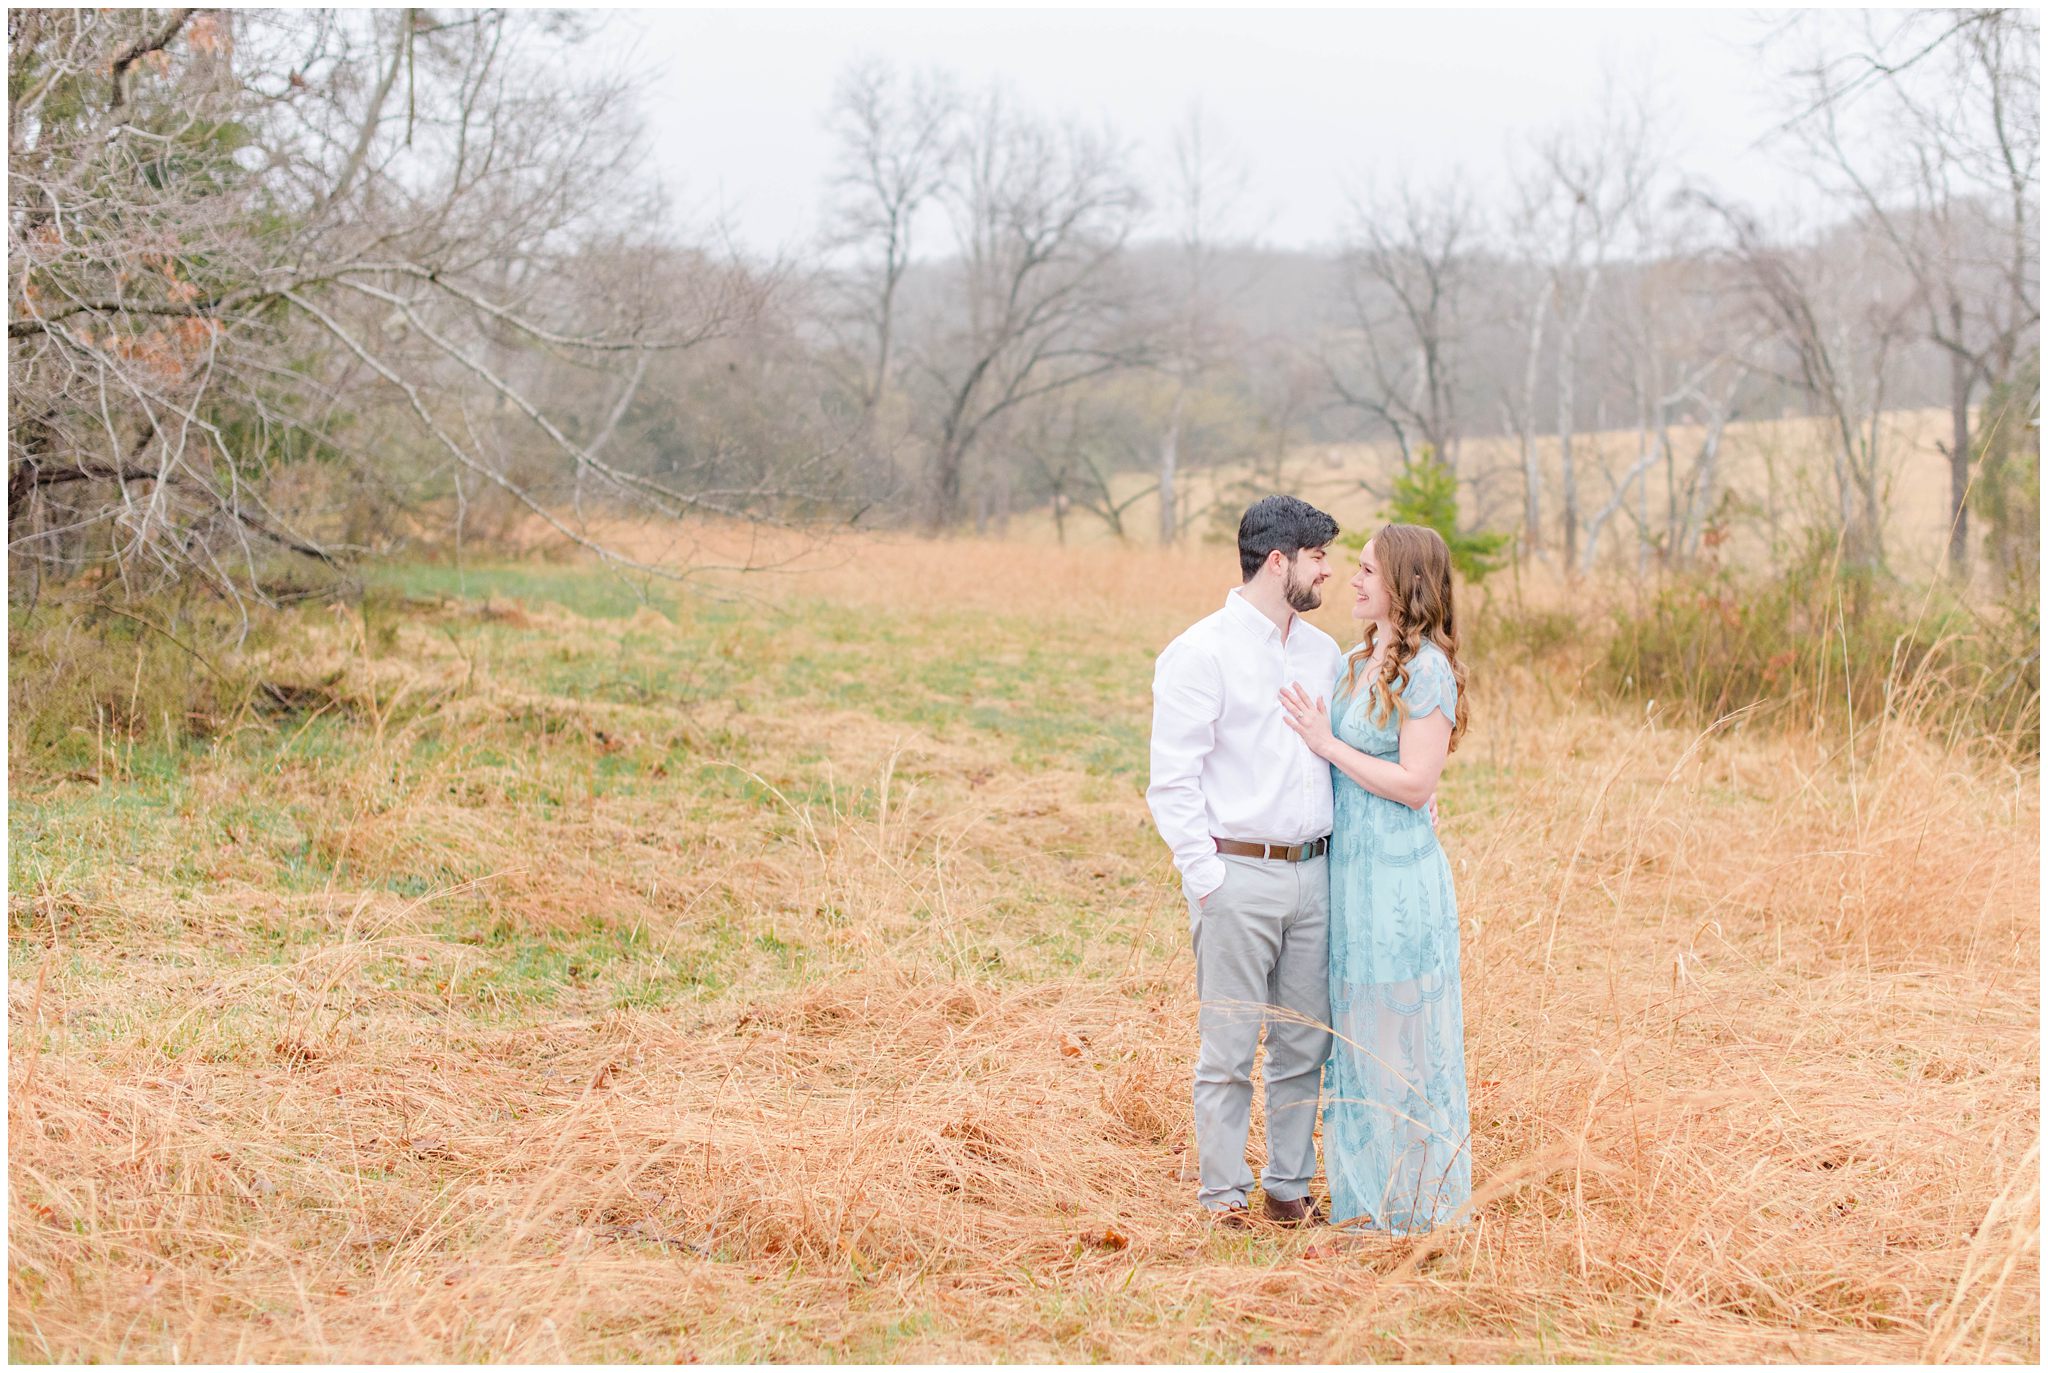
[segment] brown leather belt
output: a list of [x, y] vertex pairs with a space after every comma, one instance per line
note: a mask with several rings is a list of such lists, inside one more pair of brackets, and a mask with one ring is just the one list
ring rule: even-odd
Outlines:
[[1290, 845], [1274, 844], [1218, 838], [1214, 838], [1217, 851], [1227, 855], [1298, 862], [1317, 857], [1325, 853], [1328, 845], [1328, 837], [1322, 837], [1304, 844]]

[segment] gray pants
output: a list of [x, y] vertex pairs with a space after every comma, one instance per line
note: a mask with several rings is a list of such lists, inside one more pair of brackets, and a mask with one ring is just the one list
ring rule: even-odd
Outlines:
[[1262, 1183], [1269, 1198], [1284, 1201], [1306, 1197], [1315, 1171], [1314, 1138], [1322, 1067], [1330, 1051], [1328, 987], [1328, 857], [1297, 862], [1224, 856], [1227, 878], [1202, 907], [1190, 902], [1201, 1037], [1192, 1095], [1202, 1204], [1215, 1209], [1245, 1203], [1253, 1179], [1245, 1158], [1252, 1094], [1251, 1075], [1261, 1027], [1266, 1031], [1267, 1055], [1264, 1070], [1268, 1152]]

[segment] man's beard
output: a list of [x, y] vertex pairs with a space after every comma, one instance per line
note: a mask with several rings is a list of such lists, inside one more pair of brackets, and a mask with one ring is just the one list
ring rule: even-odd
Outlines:
[[1284, 593], [1285, 599], [1293, 611], [1304, 613], [1318, 609], [1321, 603], [1320, 587], [1313, 581], [1296, 582], [1290, 572]]

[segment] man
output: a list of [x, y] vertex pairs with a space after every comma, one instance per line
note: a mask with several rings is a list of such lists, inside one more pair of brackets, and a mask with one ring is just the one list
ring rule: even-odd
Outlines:
[[1243, 585], [1228, 592], [1224, 606], [1177, 637], [1156, 660], [1148, 805], [1173, 854], [1189, 906], [1200, 1008], [1200, 1042], [1193, 1092], [1201, 1203], [1223, 1225], [1249, 1225], [1248, 1195], [1254, 1179], [1246, 1163], [1253, 1062], [1262, 1023], [1267, 1035], [1265, 1078], [1268, 1158], [1263, 1177], [1265, 1216], [1295, 1226], [1317, 1219], [1309, 1191], [1316, 1165], [1314, 1142], [1321, 1070], [1329, 1051], [1327, 848], [1332, 816], [1330, 769], [1285, 725], [1278, 692], [1290, 683], [1316, 684], [1325, 694], [1337, 680], [1343, 655], [1334, 639], [1298, 617], [1321, 604], [1320, 584], [1331, 575], [1326, 555], [1339, 530], [1331, 516], [1294, 497], [1273, 494], [1246, 509], [1237, 532]]

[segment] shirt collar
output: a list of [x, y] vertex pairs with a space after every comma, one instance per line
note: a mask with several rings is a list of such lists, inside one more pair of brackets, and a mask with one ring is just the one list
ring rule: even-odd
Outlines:
[[1243, 595], [1241, 588], [1232, 588], [1227, 595], [1225, 609], [1246, 631], [1263, 641], [1271, 641], [1280, 639], [1280, 629], [1271, 619], [1256, 607]]

